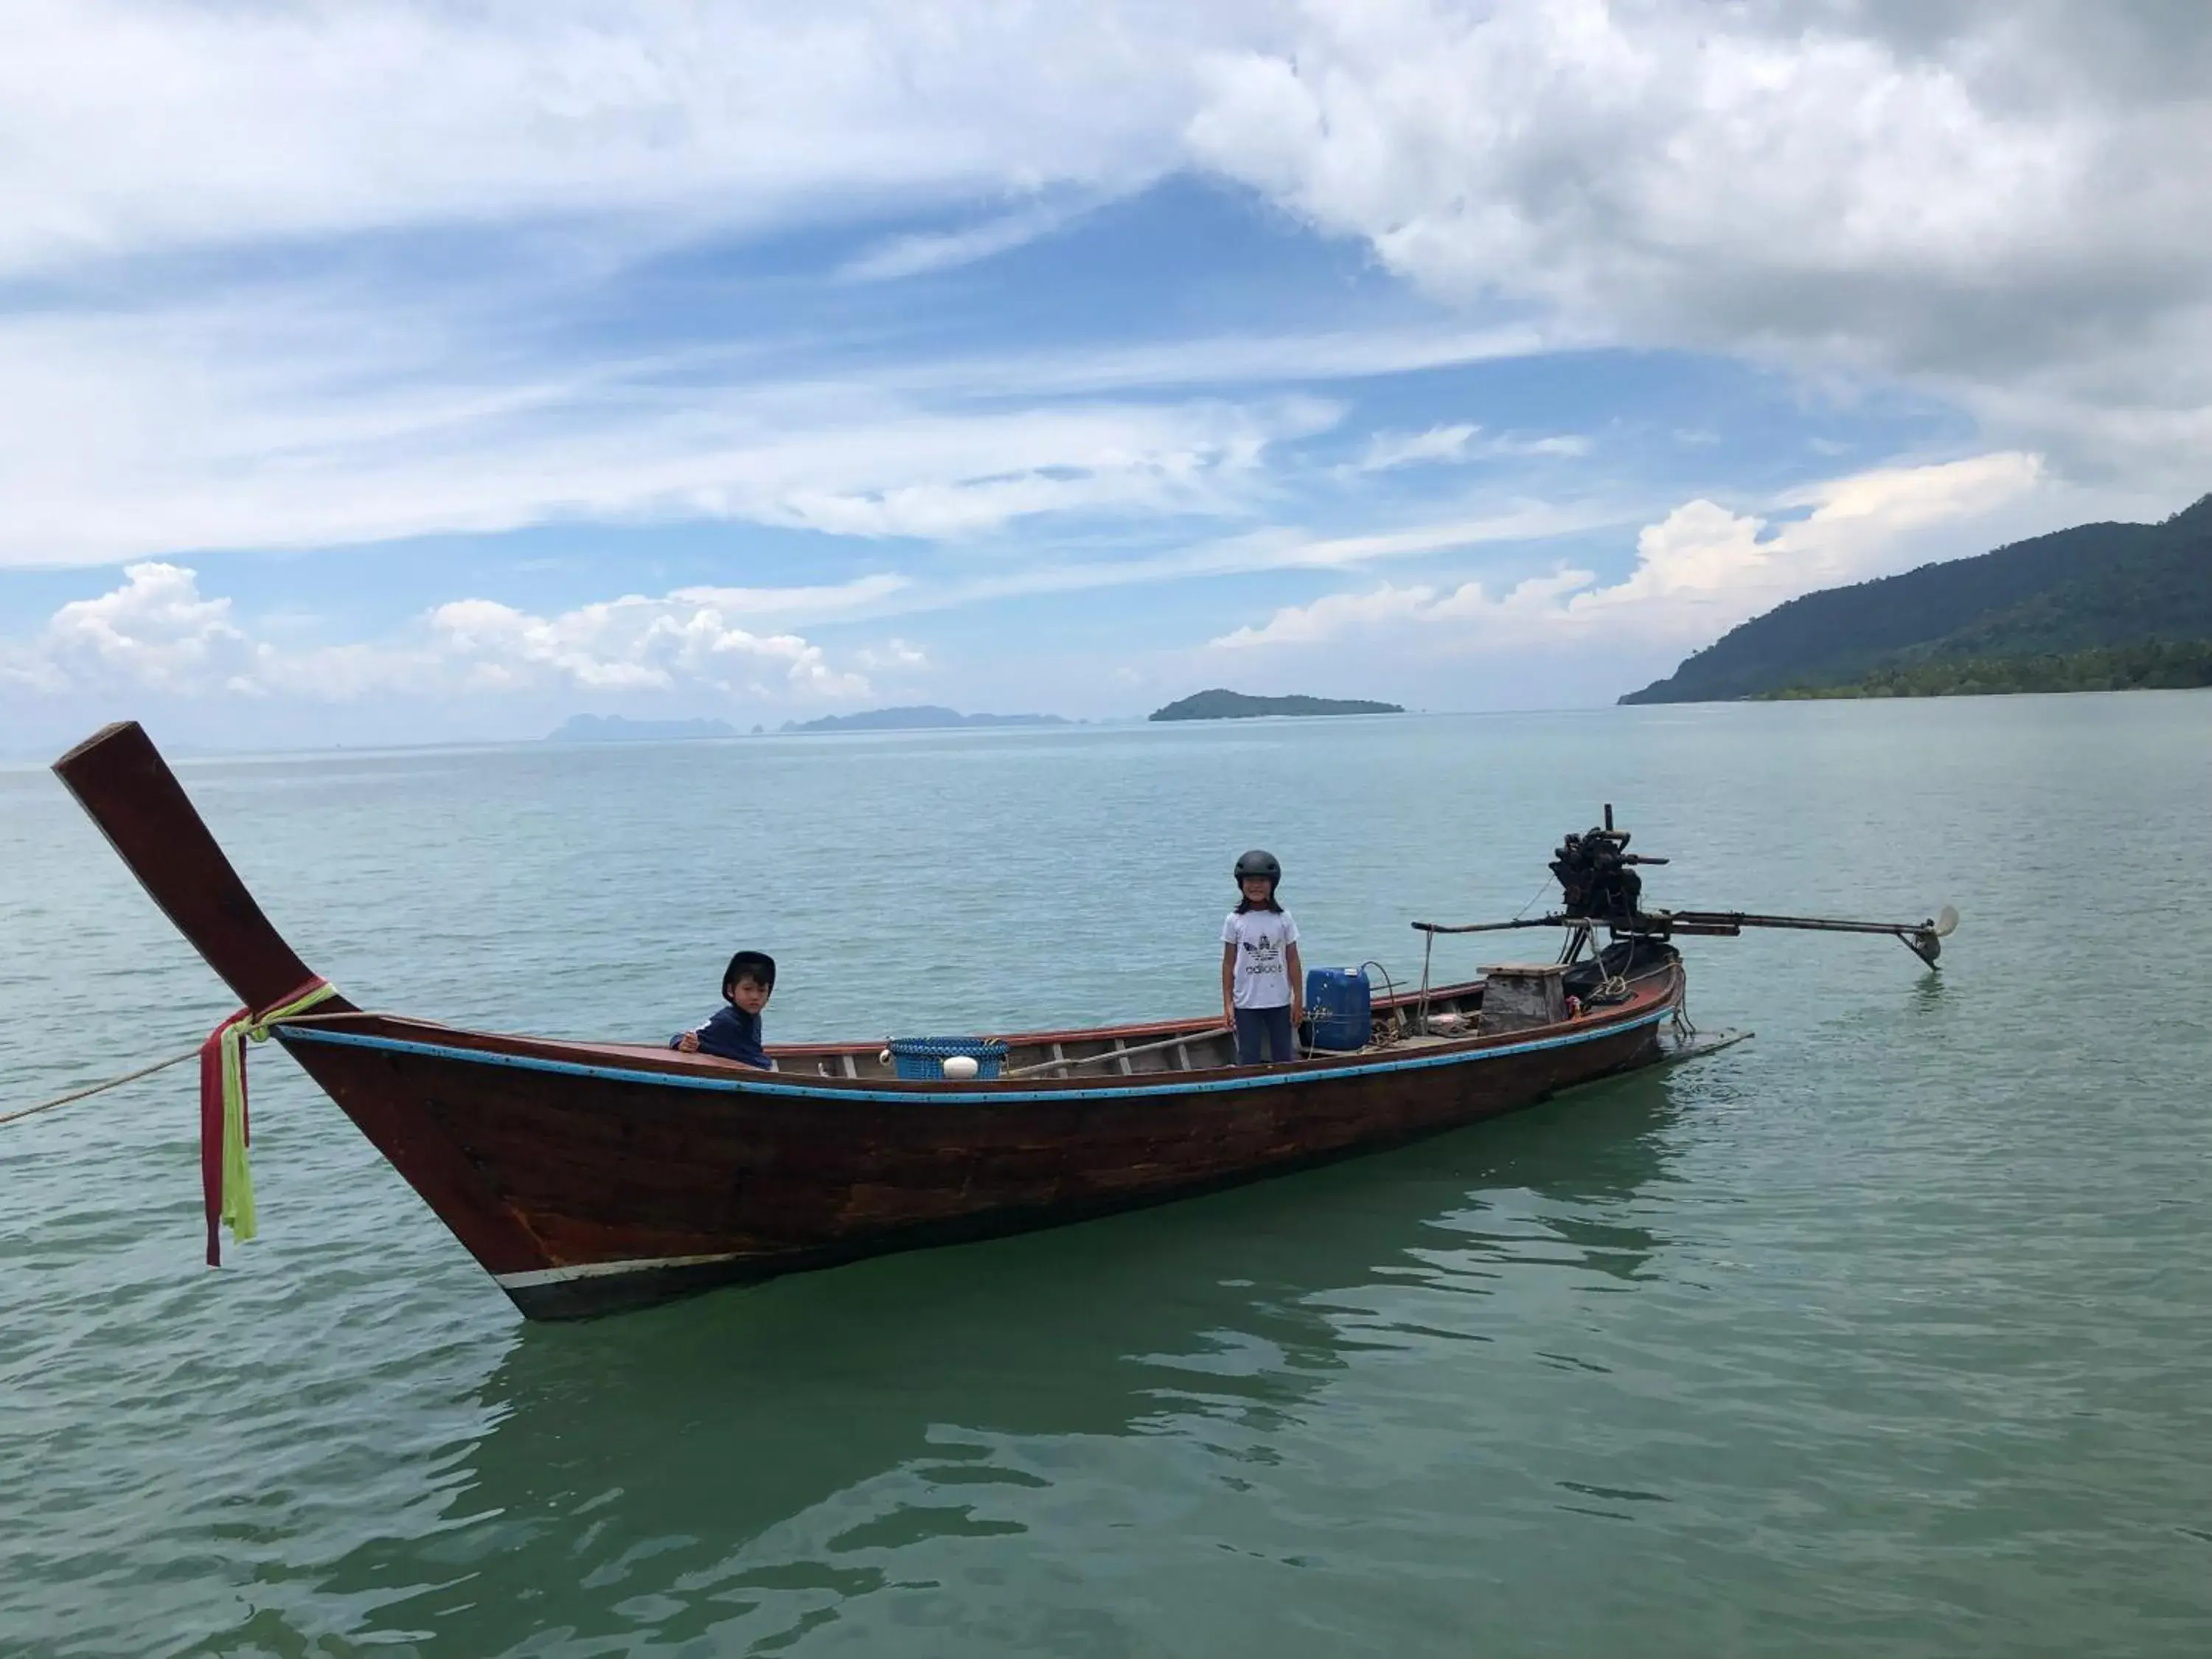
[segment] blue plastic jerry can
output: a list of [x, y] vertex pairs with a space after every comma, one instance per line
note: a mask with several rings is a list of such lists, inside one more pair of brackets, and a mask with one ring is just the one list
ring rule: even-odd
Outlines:
[[1316, 968], [1308, 969], [1305, 1000], [1312, 1047], [1318, 1050], [1350, 1051], [1362, 1048], [1370, 1042], [1372, 1030], [1370, 987], [1364, 969]]

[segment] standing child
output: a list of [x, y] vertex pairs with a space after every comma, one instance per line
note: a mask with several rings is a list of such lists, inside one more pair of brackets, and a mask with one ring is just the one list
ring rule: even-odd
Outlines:
[[1303, 1018], [1303, 976], [1295, 921], [1275, 900], [1282, 867], [1273, 854], [1255, 848], [1238, 858], [1234, 872], [1243, 897], [1224, 923], [1221, 973], [1224, 1020], [1235, 1030], [1237, 1065], [1263, 1064], [1263, 1045], [1273, 1064], [1297, 1060], [1293, 1032]]
[[775, 966], [773, 958], [759, 951], [740, 951], [732, 957], [724, 975], [723, 992], [726, 1005], [700, 1025], [671, 1038], [669, 1047], [688, 1053], [702, 1052], [756, 1068], [774, 1071], [775, 1063], [764, 1051], [761, 1016], [775, 985]]

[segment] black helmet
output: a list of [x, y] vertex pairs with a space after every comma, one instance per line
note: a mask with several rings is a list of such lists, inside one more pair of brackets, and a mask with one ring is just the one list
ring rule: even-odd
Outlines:
[[725, 991], [742, 979], [750, 979], [772, 991], [775, 983], [776, 966], [773, 957], [758, 951], [741, 950], [732, 956], [726, 970], [723, 983]]
[[1282, 875], [1281, 865], [1273, 854], [1256, 848], [1246, 852], [1237, 859], [1233, 877], [1240, 884], [1246, 878], [1261, 878], [1279, 884]]

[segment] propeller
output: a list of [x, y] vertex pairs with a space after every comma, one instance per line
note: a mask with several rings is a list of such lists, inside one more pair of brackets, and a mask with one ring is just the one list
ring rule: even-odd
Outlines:
[[1936, 966], [1941, 952], [1941, 941], [1955, 931], [1960, 921], [1959, 912], [1952, 906], [1945, 903], [1934, 919], [1909, 932], [1899, 931], [1898, 937], [1931, 969]]

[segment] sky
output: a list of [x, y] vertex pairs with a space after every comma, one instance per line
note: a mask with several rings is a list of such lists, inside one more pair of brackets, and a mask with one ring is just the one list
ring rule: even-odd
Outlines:
[[0, 750], [41, 753], [125, 716], [178, 743], [232, 747], [535, 738], [577, 712], [767, 724], [896, 703], [1121, 719], [1203, 687], [1384, 698], [1438, 711], [1602, 705], [1782, 599], [2094, 519], [2157, 520], [2212, 489], [2212, 18], [2203, 0], [1553, 0], [865, 4], [468, 0], [12, 0], [0, 15]]

